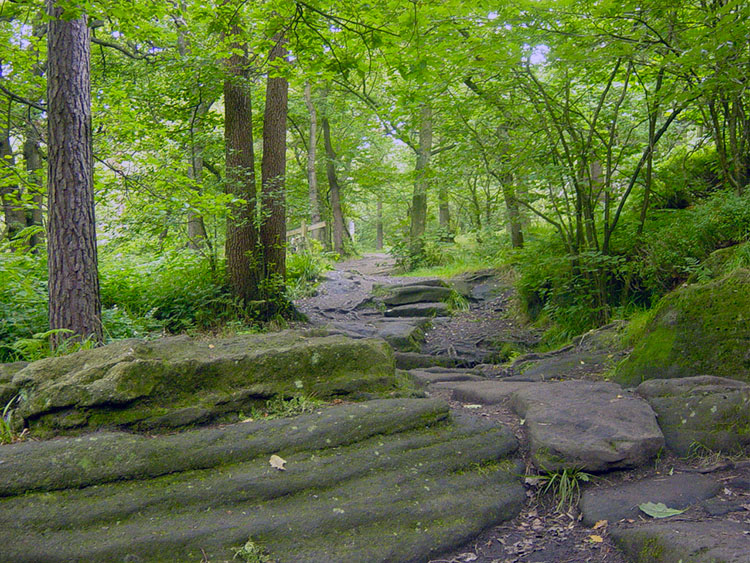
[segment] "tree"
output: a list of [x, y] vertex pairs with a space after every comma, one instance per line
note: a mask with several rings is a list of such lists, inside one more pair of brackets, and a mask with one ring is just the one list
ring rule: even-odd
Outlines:
[[[79, 339], [91, 338], [99, 343], [102, 339], [101, 308], [99, 286], [94, 207], [92, 151], [91, 138], [90, 57], [90, 39], [87, 15], [66, 13], [54, 0], [47, 1], [49, 15], [47, 84], [48, 104], [48, 191], [49, 197], [48, 246], [49, 302], [49, 320], [51, 329], [68, 329]], [[52, 346], [58, 345], [63, 337], [57, 332], [52, 339]]]

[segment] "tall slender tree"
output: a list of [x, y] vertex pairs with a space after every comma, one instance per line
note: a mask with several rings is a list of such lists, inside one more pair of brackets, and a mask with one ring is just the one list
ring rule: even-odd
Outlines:
[[[47, 5], [49, 18], [47, 83], [48, 105], [48, 191], [49, 197], [48, 246], [49, 300], [49, 321], [51, 329], [69, 329], [75, 338], [92, 338], [96, 341], [102, 341], [101, 307], [99, 287], [94, 207], [91, 120], [90, 69], [90, 36], [86, 14], [71, 14], [62, 9], [55, 0], [48, 0]], [[52, 339], [52, 345], [56, 347], [64, 336], [56, 332]]]

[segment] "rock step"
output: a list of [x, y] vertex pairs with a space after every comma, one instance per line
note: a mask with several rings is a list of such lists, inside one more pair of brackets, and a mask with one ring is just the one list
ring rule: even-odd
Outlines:
[[582, 495], [580, 505], [583, 523], [588, 526], [593, 526], [597, 521], [606, 520], [612, 524], [624, 519], [637, 519], [644, 514], [639, 509], [640, 504], [647, 502], [662, 503], [670, 508], [683, 509], [714, 496], [719, 493], [722, 487], [718, 482], [706, 476], [698, 474], [678, 473], [671, 476], [662, 476], [645, 479], [612, 487], [588, 487]]
[[648, 522], [626, 527], [618, 526], [611, 528], [609, 532], [616, 544], [633, 562], [664, 563], [747, 563], [750, 559], [750, 537], [744, 524], [727, 520], [717, 521], [707, 520], [698, 522], [690, 521], [674, 521], [668, 520], [663, 522]]
[[601, 472], [619, 468], [635, 467], [651, 459], [664, 446], [664, 438], [653, 411], [647, 402], [613, 383], [572, 380], [567, 381], [539, 383], [512, 381], [496, 381], [441, 383], [441, 387], [452, 389], [454, 399], [464, 402], [491, 404], [508, 400], [511, 408], [523, 420], [528, 433], [532, 458], [538, 468], [551, 471], [566, 468], [576, 468], [594, 472]]
[[382, 338], [396, 350], [401, 351], [415, 351], [419, 350], [424, 339], [426, 330], [430, 325], [430, 318], [373, 318], [364, 322], [358, 321], [341, 321], [332, 323], [331, 330], [353, 338]]
[[422, 385], [426, 385], [444, 382], [475, 381], [482, 381], [486, 379], [481, 376], [461, 371], [454, 370], [448, 371], [444, 371], [410, 370], [409, 375]]
[[469, 367], [475, 365], [475, 363], [460, 357], [440, 356], [425, 354], [414, 352], [397, 352], [395, 354], [395, 360], [396, 368], [406, 370], [435, 367], [444, 367], [448, 368]]
[[[436, 400], [387, 400], [329, 408], [320, 413], [284, 420], [242, 424], [185, 433], [182, 454], [199, 458], [208, 438], [223, 444], [210, 469], [188, 469], [148, 479], [148, 468], [137, 474], [128, 463], [129, 456], [151, 457], [141, 441], [120, 452], [121, 474], [97, 475], [95, 467], [87, 464], [88, 479], [76, 480], [64, 470], [55, 487], [43, 473], [28, 488], [45, 491], [63, 486], [68, 478], [70, 488], [51, 492], [21, 493], [0, 500], [0, 543], [5, 560], [17, 562], [107, 561], [176, 562], [202, 560], [231, 561], [233, 550], [251, 539], [267, 548], [272, 558], [279, 563], [297, 561], [423, 561], [433, 555], [461, 544], [485, 528], [516, 516], [524, 501], [520, 462], [509, 459], [518, 446], [509, 429], [465, 416], [447, 417], [447, 406]], [[43, 447], [58, 443], [57, 452], [69, 451], [68, 467], [90, 454], [90, 441], [83, 437], [36, 444]], [[4, 459], [17, 466], [28, 453], [20, 445], [4, 447]], [[271, 450], [286, 459], [286, 471], [271, 468], [268, 461]], [[243, 443], [256, 440], [266, 445], [249, 452]], [[85, 482], [102, 482], [104, 478], [122, 480], [78, 489]], [[176, 436], [143, 439], [157, 444]], [[181, 459], [169, 448], [173, 464]], [[298, 434], [295, 440], [287, 440], [287, 433]], [[27, 467], [29, 481], [37, 475]], [[108, 435], [103, 440], [123, 437]]]
[[435, 303], [418, 303], [398, 306], [385, 310], [384, 317], [425, 317], [446, 316], [450, 316], [450, 307], [445, 303], [437, 302]]
[[422, 303], [432, 303], [440, 301], [447, 301], [455, 291], [447, 287], [419, 285], [411, 285], [407, 286], [391, 286], [389, 295], [383, 298], [383, 302], [389, 307], [411, 304]]

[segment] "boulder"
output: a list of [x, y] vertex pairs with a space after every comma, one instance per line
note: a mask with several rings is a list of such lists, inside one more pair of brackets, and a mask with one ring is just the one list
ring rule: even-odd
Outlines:
[[747, 533], [746, 526], [738, 522], [724, 520], [720, 521], [668, 521], [648, 522], [629, 527], [612, 527], [609, 532], [618, 547], [624, 551], [630, 561], [641, 563], [747, 563], [750, 550], [750, 537]]
[[665, 297], [657, 306], [652, 318], [636, 341], [633, 351], [616, 369], [616, 380], [628, 386], [635, 386], [648, 379], [686, 377], [707, 374], [750, 382], [750, 269], [738, 268], [723, 278], [706, 283], [683, 286]]
[[677, 474], [669, 476], [660, 476], [623, 484], [613, 487], [589, 487], [583, 493], [580, 503], [583, 524], [590, 526], [603, 519], [613, 524], [624, 519], [637, 519], [644, 514], [639, 509], [640, 504], [648, 502], [661, 503], [672, 509], [684, 509], [692, 505], [715, 496], [723, 487], [715, 480], [701, 474]]
[[664, 439], [653, 411], [647, 402], [625, 391], [614, 383], [581, 381], [565, 381], [544, 383], [516, 383], [521, 386], [510, 395], [512, 409], [525, 420], [533, 461], [538, 468], [552, 471], [564, 468], [576, 468], [593, 472], [599, 472], [642, 465], [655, 456], [664, 445]]
[[691, 453], [691, 448], [702, 447], [714, 451], [736, 453], [750, 446], [750, 385], [731, 379], [708, 376], [699, 376], [677, 379], [657, 379], [644, 382], [635, 391], [647, 400], [657, 415], [667, 446], [679, 455], [685, 456]]
[[481, 381], [470, 381], [448, 382], [440, 384], [440, 387], [450, 389], [454, 400], [466, 403], [475, 403], [487, 405], [503, 403], [507, 401], [517, 390], [523, 389], [534, 384], [529, 382], [500, 380], [485, 380]]
[[390, 307], [401, 305], [420, 303], [432, 303], [442, 301], [447, 301], [451, 296], [454, 290], [447, 287], [435, 285], [407, 285], [403, 286], [391, 286], [389, 289], [389, 294], [383, 298], [383, 302]]
[[343, 336], [325, 336], [318, 332], [287, 331], [281, 333], [240, 336], [222, 339], [198, 339], [175, 337], [149, 341], [128, 340], [58, 358], [51, 358], [32, 363], [15, 374], [12, 382], [19, 390], [20, 400], [16, 412], [38, 436], [97, 428], [127, 427], [149, 431], [217, 420], [237, 420], [238, 413], [250, 411], [253, 406], [274, 396], [308, 395], [323, 399], [340, 396], [355, 397], [394, 391], [397, 387], [392, 350], [384, 341], [375, 339], [354, 340]]
[[[526, 499], [519, 477], [523, 466], [512, 457], [518, 445], [508, 428], [464, 417], [449, 418], [446, 404], [438, 400], [392, 399], [333, 407], [291, 419], [251, 422], [150, 437], [118, 433], [96, 433], [85, 436], [4, 446], [0, 475], [0, 542], [3, 560], [15, 563], [85, 561], [136, 561], [140, 562], [231, 561], [235, 551], [246, 545], [259, 546], [277, 563], [335, 561], [380, 562], [393, 561], [416, 562], [461, 545], [486, 528], [515, 517]], [[273, 455], [281, 459], [283, 470], [269, 464]]]

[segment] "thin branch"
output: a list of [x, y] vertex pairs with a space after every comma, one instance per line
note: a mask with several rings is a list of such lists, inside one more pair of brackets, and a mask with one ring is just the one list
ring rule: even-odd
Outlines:
[[12, 100], [26, 105], [32, 107], [41, 111], [47, 111], [45, 106], [18, 95], [9, 90], [0, 83], [0, 90], [8, 96]]

